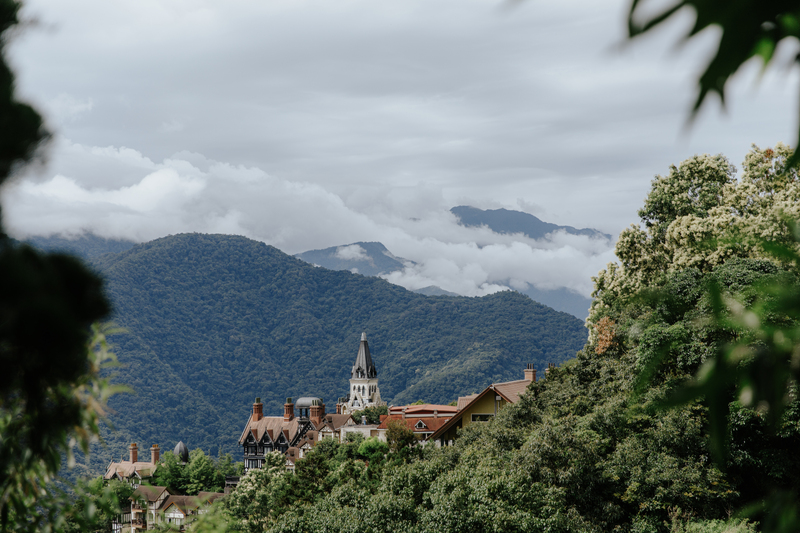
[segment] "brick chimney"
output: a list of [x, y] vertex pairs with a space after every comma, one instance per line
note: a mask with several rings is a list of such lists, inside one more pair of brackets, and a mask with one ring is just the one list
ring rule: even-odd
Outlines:
[[536, 382], [536, 371], [535, 367], [533, 363], [529, 363], [524, 370], [524, 380], [530, 382]]
[[151, 464], [153, 464], [154, 465], [158, 463], [160, 456], [160, 452], [159, 445], [154, 443], [151, 447]]
[[129, 447], [130, 459], [131, 463], [136, 463], [138, 460], [138, 448], [137, 443], [132, 443]]
[[253, 421], [260, 421], [263, 417], [263, 405], [261, 401], [260, 397], [256, 397], [255, 401], [253, 405]]
[[555, 364], [553, 363], [548, 363], [548, 367], [545, 370], [545, 376], [546, 378], [549, 374], [550, 370], [555, 368]]
[[321, 399], [314, 399], [310, 408], [310, 412], [309, 419], [313, 423], [315, 427], [320, 427], [325, 413], [325, 407]]
[[291, 421], [294, 417], [294, 405], [290, 396], [284, 405], [284, 421]]

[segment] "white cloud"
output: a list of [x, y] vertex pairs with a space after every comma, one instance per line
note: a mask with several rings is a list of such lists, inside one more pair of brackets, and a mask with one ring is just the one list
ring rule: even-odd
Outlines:
[[336, 257], [345, 260], [367, 260], [368, 256], [365, 249], [356, 243], [351, 245], [338, 247], [335, 254]]
[[[8, 229], [15, 236], [59, 234], [75, 235], [89, 230], [101, 236], [145, 241], [168, 234], [193, 231], [244, 235], [274, 245], [290, 254], [338, 245], [336, 256], [350, 260], [367, 259], [367, 252], [359, 245], [339, 245], [348, 241], [380, 241], [395, 255], [410, 260], [404, 270], [390, 274], [386, 279], [411, 289], [434, 285], [459, 294], [475, 296], [530, 284], [542, 288], [568, 287], [587, 296], [590, 290], [589, 278], [612, 258], [608, 241], [556, 232], [539, 241], [520, 235], [500, 235], [487, 229], [462, 227], [435, 186], [374, 189], [357, 203], [366, 206], [362, 213], [320, 185], [279, 178], [260, 169], [215, 161], [196, 153], [178, 153], [158, 163], [131, 148], [85, 146], [62, 139], [56, 141], [55, 162], [65, 155], [81, 154], [82, 166], [69, 166], [78, 172], [72, 175], [58, 173], [47, 179], [19, 180], [7, 186], [1, 201]], [[115, 187], [96, 186], [101, 181], [95, 173], [105, 174], [111, 169], [127, 177]]]
[[[26, 179], [9, 185], [1, 202], [8, 227], [17, 235], [91, 232], [141, 241], [184, 231], [237, 233], [267, 242], [291, 253], [361, 241], [381, 241], [395, 254], [415, 262], [392, 279], [413, 289], [433, 284], [454, 292], [474, 295], [531, 284], [541, 288], [566, 287], [587, 295], [591, 277], [612, 258], [610, 243], [559, 233], [541, 241], [460, 226], [448, 211], [453, 205], [520, 209], [557, 224], [596, 228], [613, 235], [633, 221], [654, 176], [695, 153], [725, 153], [737, 164], [753, 142], [765, 146], [795, 138], [794, 123], [785, 109], [794, 109], [798, 69], [785, 76], [767, 73], [754, 96], [751, 84], [759, 75], [749, 64], [730, 84], [730, 116], [719, 116], [714, 106], [704, 110], [688, 137], [681, 130], [694, 94], [691, 78], [705, 60], [712, 33], [670, 56], [670, 45], [692, 20], [685, 18], [621, 50], [627, 1], [521, 2], [516, 9], [501, 9], [504, 0], [399, 0], [394, 2], [297, 0], [164, 2], [160, 0], [27, 0], [24, 16], [40, 20], [53, 31], [28, 30], [9, 48], [21, 96], [41, 109], [55, 134], [48, 170], [31, 169]], [[796, 55], [796, 49], [778, 50], [786, 59]]]

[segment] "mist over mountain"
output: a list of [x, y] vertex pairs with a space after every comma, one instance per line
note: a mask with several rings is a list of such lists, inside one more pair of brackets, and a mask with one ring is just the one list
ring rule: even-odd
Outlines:
[[407, 263], [414, 263], [405, 259], [394, 256], [384, 245], [378, 242], [358, 242], [347, 245], [331, 247], [319, 250], [310, 250], [294, 256], [306, 262], [333, 270], [346, 270], [367, 276], [376, 276], [398, 270], [402, 270]]
[[[295, 256], [307, 262], [333, 270], [345, 270], [367, 276], [382, 276], [396, 283], [407, 286], [405, 273], [416, 270], [418, 265], [412, 261], [396, 257], [380, 242], [359, 242], [317, 250], [306, 251]], [[450, 210], [458, 218], [460, 224], [466, 227], [486, 227], [498, 234], [521, 234], [531, 239], [544, 239], [555, 231], [609, 241], [611, 237], [595, 229], [577, 229], [570, 226], [561, 226], [545, 222], [530, 214], [506, 209], [484, 210], [468, 206], [458, 206]], [[582, 320], [587, 317], [591, 299], [567, 287], [543, 288], [529, 281], [498, 279], [492, 282], [518, 291], [543, 304], [556, 310], [568, 313]], [[458, 295], [433, 284], [412, 290], [424, 295]]]
[[114, 397], [111, 402], [116, 433], [110, 436], [109, 454], [119, 457], [127, 440], [172, 446], [181, 439], [190, 447], [237, 452], [236, 441], [256, 395], [263, 399], [265, 414], [280, 414], [286, 397], [319, 396], [333, 409], [337, 397], [344, 396], [361, 332], [366, 332], [378, 371], [382, 396], [390, 403], [401, 404], [418, 400], [446, 403], [485, 387], [489, 382], [518, 379], [526, 362], [540, 368], [572, 358], [588, 337], [582, 322], [509, 290], [482, 297], [421, 296], [379, 278], [318, 268], [262, 243], [238, 236], [181, 234], [137, 245], [124, 252], [102, 255], [92, 263], [101, 272], [114, 307], [114, 322], [128, 331], [112, 338], [121, 366], [117, 380], [131, 386], [135, 392]]
[[542, 221], [533, 215], [519, 211], [505, 209], [485, 210], [469, 206], [457, 206], [450, 209], [453, 214], [457, 216], [461, 224], [467, 227], [475, 227], [486, 226], [494, 232], [504, 234], [513, 234], [520, 233], [532, 239], [541, 239], [556, 231], [563, 231], [569, 234], [585, 236], [610, 240], [612, 236], [591, 228], [577, 229], [570, 226], [562, 226]]

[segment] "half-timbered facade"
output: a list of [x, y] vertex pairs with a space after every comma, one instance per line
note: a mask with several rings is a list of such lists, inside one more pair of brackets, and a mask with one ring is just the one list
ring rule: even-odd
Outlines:
[[263, 468], [266, 454], [273, 452], [286, 453], [291, 447], [295, 447], [301, 441], [311, 432], [316, 432], [315, 421], [319, 426], [324, 415], [324, 406], [320, 398], [300, 398], [297, 402], [299, 416], [295, 416], [295, 405], [289, 397], [284, 405], [284, 417], [263, 417], [263, 405], [257, 397], [250, 417], [239, 440], [239, 444], [243, 447], [245, 472], [253, 468]]

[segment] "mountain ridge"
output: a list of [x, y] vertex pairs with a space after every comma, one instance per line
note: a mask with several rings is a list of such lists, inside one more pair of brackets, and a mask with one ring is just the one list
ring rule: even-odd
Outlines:
[[494, 232], [502, 234], [514, 234], [521, 233], [532, 239], [541, 239], [552, 232], [562, 230], [569, 234], [586, 236], [594, 238], [603, 238], [611, 241], [611, 236], [592, 228], [577, 229], [571, 226], [563, 226], [545, 222], [533, 215], [524, 212], [502, 208], [493, 210], [484, 210], [470, 206], [457, 206], [450, 209], [450, 212], [458, 218], [460, 224], [466, 227], [477, 227], [486, 226]]

